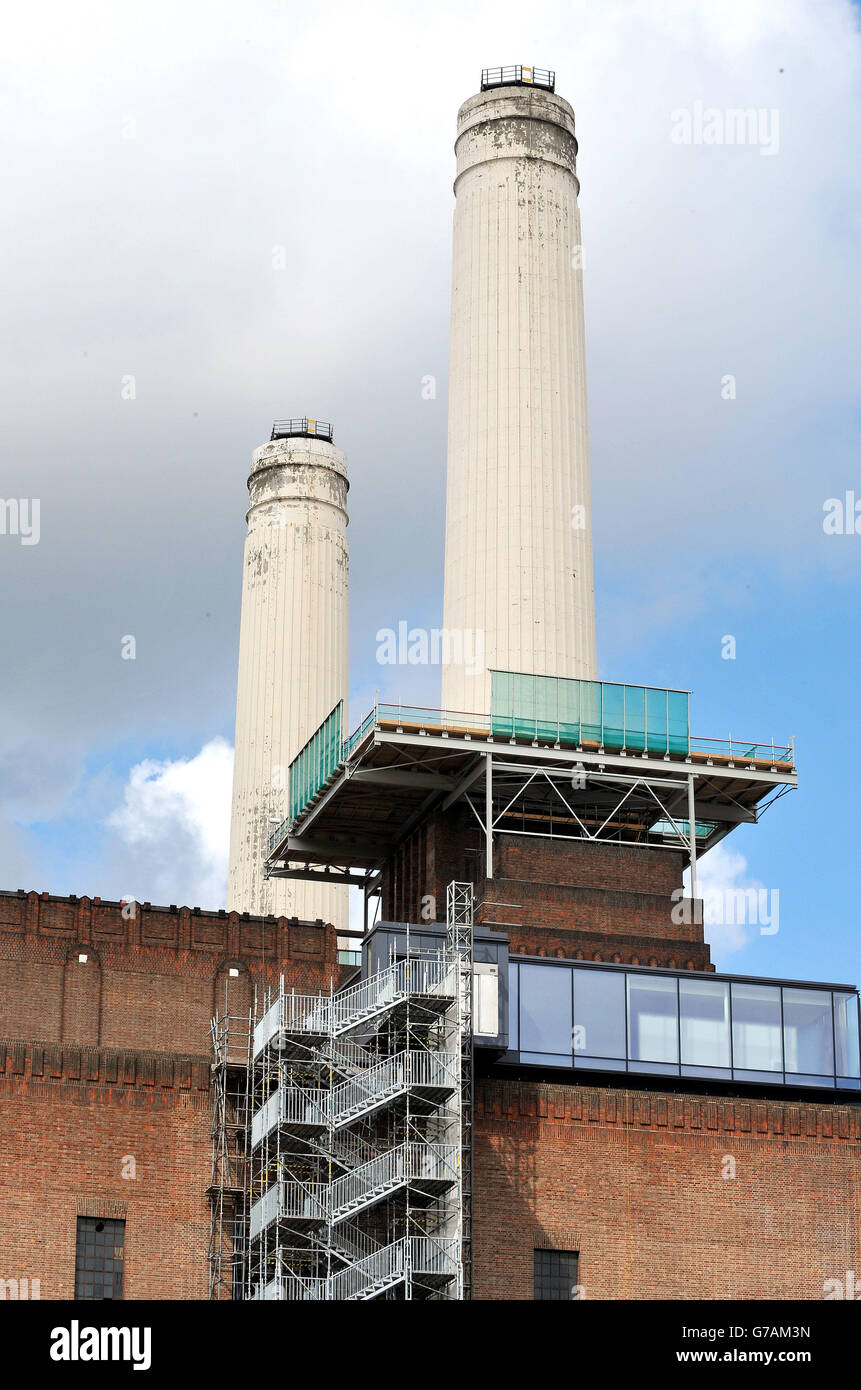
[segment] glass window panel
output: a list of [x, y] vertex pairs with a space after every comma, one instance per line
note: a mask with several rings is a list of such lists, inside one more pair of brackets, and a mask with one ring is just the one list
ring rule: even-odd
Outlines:
[[558, 713], [558, 692], [559, 682], [558, 678], [545, 678], [535, 677], [535, 712], [537, 723], [537, 734], [539, 738], [555, 741], [557, 733]]
[[580, 682], [572, 679], [566, 679], [559, 682], [558, 694], [559, 706], [558, 712], [559, 724], [559, 736], [561, 741], [575, 744], [580, 741]]
[[625, 1072], [627, 1065], [626, 1060], [617, 1058], [602, 1058], [585, 1056], [579, 1052], [574, 1052], [574, 1066], [587, 1071], [593, 1070], [602, 1071]]
[[630, 1059], [643, 1062], [678, 1063], [678, 1018], [677, 983], [676, 978], [629, 974], [627, 978], [630, 1049]]
[[77, 1221], [76, 1237], [75, 1298], [80, 1300], [121, 1299], [125, 1222], [120, 1220], [79, 1217]]
[[520, 1013], [521, 1025], [520, 1046], [524, 1051], [564, 1055], [571, 1058], [572, 1041], [571, 970], [566, 966], [545, 966], [520, 964]]
[[624, 1059], [626, 1054], [625, 1001], [625, 973], [619, 972], [575, 968], [573, 972], [574, 982], [574, 1018], [573, 1045], [577, 1061], [582, 1057], [616, 1058]]
[[645, 748], [645, 691], [643, 687], [631, 686], [625, 686], [625, 748], [641, 751]]
[[509, 964], [509, 1049], [514, 1050], [519, 1049], [519, 967], [515, 964]]
[[784, 1068], [787, 1072], [821, 1076], [833, 1073], [833, 1044], [831, 994], [823, 990], [809, 990], [783, 987], [783, 1007], [785, 1059]]
[[689, 753], [689, 695], [684, 692], [668, 691], [667, 697], [669, 732], [669, 752]]
[[729, 990], [727, 982], [680, 978], [681, 1062], [685, 1064], [703, 1067], [730, 1067], [729, 1014]]
[[534, 1301], [575, 1301], [579, 1300], [578, 1279], [578, 1252], [537, 1249], [534, 1253]]
[[656, 1075], [679, 1075], [680, 1069], [677, 1062], [668, 1063], [654, 1061], [640, 1062], [631, 1060], [628, 1064], [628, 1071], [634, 1073]]
[[623, 747], [624, 688], [616, 685], [605, 684], [603, 688], [603, 741], [606, 746], [618, 748]]
[[646, 689], [647, 748], [651, 752], [668, 752], [667, 727], [667, 694], [666, 690]]
[[861, 1071], [859, 1048], [858, 1001], [855, 993], [838, 993], [833, 994], [836, 1050], [836, 1070], [839, 1076], [849, 1078], [859, 1078]]
[[783, 1085], [783, 1070], [773, 1071], [762, 1071], [743, 1069], [734, 1066], [732, 1071], [733, 1079], [742, 1081], [764, 1083], [779, 1085]]
[[780, 992], [779, 987], [755, 984], [743, 984], [732, 982], [732, 1018], [733, 1068], [765, 1073], [782, 1071], [782, 1056], [780, 1014]]
[[581, 709], [581, 736], [584, 741], [599, 741], [601, 736], [601, 683], [593, 681], [582, 681], [580, 689]]

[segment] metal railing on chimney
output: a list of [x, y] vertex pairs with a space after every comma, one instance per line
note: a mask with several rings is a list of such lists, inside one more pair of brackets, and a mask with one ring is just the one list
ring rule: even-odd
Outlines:
[[481, 77], [481, 91], [502, 86], [517, 85], [538, 87], [551, 92], [555, 91], [555, 71], [521, 65], [510, 65], [483, 69]]

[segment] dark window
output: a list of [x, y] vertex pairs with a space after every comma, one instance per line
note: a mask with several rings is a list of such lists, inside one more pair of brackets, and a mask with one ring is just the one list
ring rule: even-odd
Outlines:
[[125, 1221], [85, 1217], [77, 1217], [75, 1276], [75, 1299], [79, 1301], [104, 1300], [121, 1300], [123, 1296], [123, 1265]]
[[539, 1301], [569, 1301], [578, 1299], [578, 1253], [574, 1252], [542, 1249], [535, 1249], [534, 1254], [534, 1300]]

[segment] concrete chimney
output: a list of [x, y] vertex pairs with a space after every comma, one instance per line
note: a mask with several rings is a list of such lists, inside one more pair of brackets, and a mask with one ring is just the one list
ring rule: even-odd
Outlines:
[[315, 420], [277, 421], [272, 440], [252, 453], [241, 610], [233, 792], [227, 909], [324, 920], [343, 930], [348, 924], [348, 889], [298, 880], [264, 879], [263, 868], [270, 834], [287, 815], [289, 763], [340, 699], [346, 720], [348, 669], [348, 616], [347, 475], [345, 454], [333, 445], [331, 427]]
[[553, 75], [517, 68], [483, 73], [482, 91], [465, 102], [457, 118], [446, 518], [444, 628], [462, 636], [449, 650], [483, 653], [483, 672], [465, 660], [443, 667], [442, 698], [447, 709], [487, 713], [490, 706], [490, 669], [594, 679], [596, 665], [581, 246], [573, 107], [553, 92]]

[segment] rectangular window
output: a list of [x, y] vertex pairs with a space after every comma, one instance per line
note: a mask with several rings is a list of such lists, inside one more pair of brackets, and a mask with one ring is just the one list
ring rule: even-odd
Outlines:
[[521, 1023], [520, 1046], [522, 1051], [560, 1059], [570, 1066], [572, 1049], [572, 1003], [571, 970], [565, 967], [544, 966], [523, 964], [520, 968], [520, 1015]]
[[732, 1008], [733, 1066], [736, 1073], [748, 1073], [740, 1079], [771, 1079], [769, 1074], [782, 1072], [783, 1066], [781, 1028], [781, 1011], [780, 988], [773, 986], [732, 982], [731, 988]]
[[125, 1220], [77, 1217], [75, 1273], [75, 1300], [82, 1301], [120, 1300], [123, 1296], [123, 1269]]
[[857, 1080], [861, 1075], [861, 1062], [859, 1050], [858, 1001], [854, 994], [834, 993], [834, 1017], [836, 1044], [836, 1068], [839, 1077]]
[[783, 1007], [785, 1071], [801, 1082], [808, 1080], [812, 1085], [822, 1079], [830, 1079], [834, 1070], [833, 1021], [830, 995], [824, 991], [783, 987]]
[[589, 969], [574, 969], [574, 1025], [573, 1034], [575, 1063], [588, 1067], [589, 1059], [619, 1059], [623, 1064], [626, 1054], [625, 1001], [625, 979], [622, 973]]
[[681, 978], [679, 984], [680, 993], [682, 1062], [686, 1067], [730, 1069], [729, 1014], [729, 987], [727, 982]]
[[578, 1252], [538, 1249], [534, 1251], [534, 1301], [579, 1301], [578, 1274]]
[[665, 1065], [678, 1063], [678, 1017], [677, 984], [676, 978], [628, 974], [627, 978], [630, 1045], [630, 1057], [633, 1062]]

